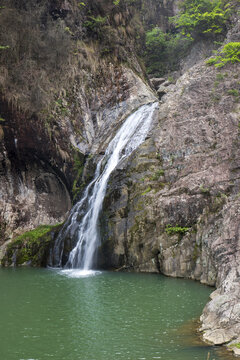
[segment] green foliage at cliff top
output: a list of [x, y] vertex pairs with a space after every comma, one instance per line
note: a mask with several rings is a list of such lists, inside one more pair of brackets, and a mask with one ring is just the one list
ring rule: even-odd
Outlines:
[[229, 16], [231, 7], [229, 3], [227, 3], [223, 0], [184, 0], [182, 4], [180, 13], [176, 16], [171, 18], [172, 22], [180, 29], [182, 35], [189, 37], [193, 39], [203, 35], [212, 36], [222, 33], [226, 30], [226, 23]]
[[175, 26], [175, 32], [171, 33], [164, 33], [159, 27], [155, 27], [147, 31], [145, 45], [146, 45], [145, 60], [148, 73], [160, 75], [164, 75], [166, 72], [177, 70], [179, 62], [185, 55], [192, 41], [202, 37], [206, 37], [216, 39], [219, 34], [224, 34], [226, 31], [226, 24], [232, 7], [224, 1], [226, 0], [184, 0], [181, 5], [181, 8], [179, 14], [169, 19]]

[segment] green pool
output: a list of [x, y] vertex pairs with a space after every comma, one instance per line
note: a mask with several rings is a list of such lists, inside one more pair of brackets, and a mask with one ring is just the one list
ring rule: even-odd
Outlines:
[[171, 360], [206, 360], [209, 355], [211, 359], [233, 359], [230, 355], [222, 354], [218, 348], [210, 347], [200, 342], [194, 332], [192, 320], [197, 319], [208, 299], [209, 295], [213, 289], [190, 280], [173, 279], [158, 275], [103, 272], [80, 277], [77, 272], [62, 272], [58, 270], [20, 268], [22, 269], [0, 269], [0, 360], [7, 360], [116, 360], [146, 360], [154, 359]]

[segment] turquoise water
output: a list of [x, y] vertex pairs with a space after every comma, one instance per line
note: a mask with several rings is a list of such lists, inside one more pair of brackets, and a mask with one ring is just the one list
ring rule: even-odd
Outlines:
[[157, 359], [168, 360], [206, 360], [209, 352], [211, 360], [227, 359], [228, 355], [217, 352], [218, 348], [210, 347], [201, 343], [193, 333], [191, 320], [199, 317], [209, 295], [213, 289], [193, 281], [167, 278], [159, 275], [115, 273], [105, 272], [94, 276], [82, 277], [69, 277], [69, 273], [62, 273], [56, 270], [40, 269], [23, 269], [0, 269], [0, 360], [7, 360], [113, 360], [141, 360]]

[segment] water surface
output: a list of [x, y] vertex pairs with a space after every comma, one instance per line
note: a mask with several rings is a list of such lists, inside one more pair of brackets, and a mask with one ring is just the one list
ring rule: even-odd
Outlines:
[[199, 317], [212, 289], [193, 281], [167, 278], [159, 275], [114, 273], [109, 272], [92, 274], [79, 277], [77, 273], [61, 272], [56, 270], [38, 269], [23, 269], [0, 269], [0, 359], [5, 360], [75, 360], [79, 359], [84, 360], [144, 360], [156, 359], [171, 360], [206, 360], [209, 352], [212, 360], [228, 359], [228, 355], [222, 355], [217, 352], [217, 348], [207, 346], [198, 341], [197, 337], [192, 334], [192, 319]]

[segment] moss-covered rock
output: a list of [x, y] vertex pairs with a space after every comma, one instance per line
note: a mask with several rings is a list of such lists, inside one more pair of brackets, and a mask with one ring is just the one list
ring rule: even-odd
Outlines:
[[2, 266], [10, 266], [12, 265], [17, 266], [21, 265], [38, 266], [46, 266], [48, 251], [55, 238], [61, 227], [61, 223], [56, 225], [41, 225], [35, 229], [31, 231], [26, 232], [12, 240], [8, 245], [4, 256], [1, 263]]

